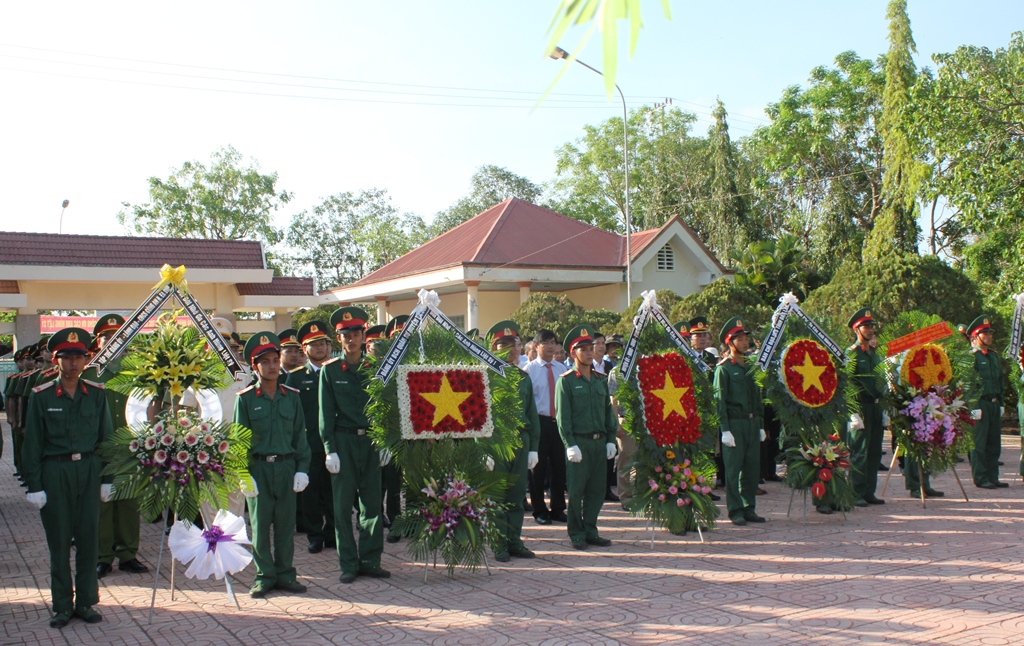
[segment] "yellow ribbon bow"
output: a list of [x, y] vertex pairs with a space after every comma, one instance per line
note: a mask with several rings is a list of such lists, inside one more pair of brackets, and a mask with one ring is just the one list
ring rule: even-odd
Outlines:
[[187, 270], [183, 264], [175, 268], [165, 263], [160, 270], [161, 281], [154, 286], [154, 291], [160, 290], [165, 286], [169, 284], [184, 293], [188, 292], [187, 281], [183, 278]]

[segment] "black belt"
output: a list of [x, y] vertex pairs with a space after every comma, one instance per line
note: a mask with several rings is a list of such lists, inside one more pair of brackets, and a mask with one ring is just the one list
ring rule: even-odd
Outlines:
[[597, 440], [606, 437], [606, 433], [574, 433], [574, 435], [581, 437], [585, 437], [590, 439]]
[[538, 414], [538, 417], [541, 418], [553, 420], [553, 421], [557, 419], [554, 416], [544, 415], [542, 415]]
[[252, 458], [258, 461], [272, 463], [282, 460], [290, 459], [294, 457], [294, 453], [289, 453], [287, 454], [279, 454], [257, 455], [253, 455]]
[[735, 420], [739, 421], [746, 420], [751, 420], [755, 418], [755, 413], [750, 413], [743, 416], [730, 415], [727, 417], [731, 420]]
[[336, 432], [344, 434], [352, 434], [360, 436], [366, 435], [368, 429], [362, 428], [340, 427], [336, 427], [335, 430]]
[[93, 452], [78, 453], [62, 454], [45, 456], [44, 459], [48, 460], [61, 462], [72, 461], [79, 461], [85, 458], [92, 456]]
[[1000, 399], [997, 395], [996, 397], [990, 397], [992, 398], [985, 397], [981, 398], [984, 400], [991, 401], [991, 403], [998, 404], [1000, 403]]

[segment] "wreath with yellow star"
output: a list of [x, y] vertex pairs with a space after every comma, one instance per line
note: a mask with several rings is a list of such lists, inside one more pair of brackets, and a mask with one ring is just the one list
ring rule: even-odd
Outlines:
[[949, 357], [945, 350], [942, 346], [932, 343], [928, 343], [908, 350], [901, 364], [900, 375], [902, 382], [907, 384], [920, 391], [928, 390], [936, 386], [944, 386], [950, 383], [953, 373]]
[[802, 339], [792, 343], [783, 350], [779, 363], [779, 377], [790, 396], [798, 403], [808, 407], [815, 408], [828, 404], [836, 394], [838, 387], [838, 372], [831, 356], [822, 344], [812, 339]]
[[658, 446], [662, 447], [679, 442], [689, 444], [697, 441], [701, 434], [701, 420], [696, 402], [693, 380], [693, 372], [685, 358], [676, 352], [642, 357], [637, 364], [640, 395], [643, 402], [643, 414], [646, 427]]
[[401, 412], [402, 439], [478, 438], [489, 437], [493, 430], [493, 421], [490, 415], [490, 394], [487, 371], [484, 366], [451, 365], [441, 366], [405, 365], [399, 367], [396, 376], [398, 380], [398, 401]]

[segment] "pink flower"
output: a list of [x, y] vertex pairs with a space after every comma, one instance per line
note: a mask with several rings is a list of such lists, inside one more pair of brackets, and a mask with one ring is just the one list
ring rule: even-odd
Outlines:
[[208, 462], [210, 458], [209, 454], [205, 450], [200, 450], [197, 455], [197, 460], [200, 464], [204, 464]]
[[183, 450], [178, 452], [175, 456], [175, 458], [178, 462], [183, 464], [188, 462], [190, 459], [190, 454], [186, 451]]
[[688, 486], [686, 482], [680, 482], [679, 486], [680, 490], [684, 490], [687, 489], [687, 485]]
[[662, 494], [658, 496], [659, 501], [664, 501], [666, 498], [665, 494]]
[[138, 440], [132, 440], [129, 445], [129, 450], [134, 453], [138, 451], [140, 446]]
[[655, 470], [657, 473], [661, 473], [663, 469], [662, 468], [661, 466], [657, 466], [656, 465]]
[[159, 435], [163, 433], [164, 431], [164, 426], [162, 422], [158, 422], [153, 428], [153, 430], [154, 434]]
[[144, 442], [144, 448], [147, 450], [152, 450], [156, 447], [157, 443], [156, 439], [152, 437], [147, 437]]
[[697, 478], [697, 482], [700, 483], [704, 483], [706, 479], [705, 478], [704, 476], [698, 476]]
[[181, 427], [185, 428], [189, 426], [190, 422], [188, 418], [186, 417], [182, 417], [178, 419], [178, 423]]
[[691, 465], [691, 461], [689, 459], [685, 459], [683, 463], [684, 468], [685, 467], [689, 467]]
[[677, 506], [683, 506], [687, 503], [681, 498], [680, 498], [675, 502], [677, 502]]
[[706, 495], [707, 494], [711, 493], [711, 488], [707, 486], [705, 486], [701, 488], [701, 492]]
[[174, 437], [170, 435], [164, 435], [161, 439], [161, 443], [165, 446], [171, 446], [174, 442]]
[[202, 423], [200, 426], [200, 430], [204, 433], [209, 433], [210, 431], [210, 425], [206, 423]]
[[168, 456], [165, 450], [158, 450], [154, 455], [154, 460], [158, 463], [162, 464], [166, 461]]
[[669, 493], [673, 495], [677, 494], [679, 490], [676, 486], [670, 486], [669, 489]]
[[194, 434], [190, 433], [186, 435], [185, 440], [186, 445], [191, 446], [195, 446], [199, 442], [199, 438]]
[[214, 445], [215, 441], [215, 440], [212, 435], [205, 435], [203, 438], [203, 443], [207, 446], [209, 447]]
[[692, 502], [690, 498], [686, 498], [682, 500], [684, 505], [688, 505]]
[[691, 474], [691, 470], [689, 469], [685, 469], [683, 473], [685, 474], [683, 475], [689, 477]]
[[218, 451], [222, 454], [226, 453], [228, 451], [229, 447], [229, 442], [225, 441], [222, 441], [218, 446]]
[[672, 469], [674, 473], [678, 473], [679, 471], [679, 467], [677, 466], [673, 466]]
[[653, 481], [650, 482], [650, 487], [652, 491], [658, 491], [659, 489], [659, 485]]
[[667, 474], [665, 476], [665, 480], [667, 481], [671, 481], [671, 475]]

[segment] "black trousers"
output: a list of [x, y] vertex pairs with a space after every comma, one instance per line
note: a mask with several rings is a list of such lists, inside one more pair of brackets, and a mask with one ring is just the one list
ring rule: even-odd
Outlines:
[[760, 444], [760, 478], [764, 478], [776, 475], [776, 461], [780, 450], [779, 439], [781, 432], [781, 423], [774, 408], [770, 405], [765, 404], [764, 427], [768, 439]]
[[[530, 494], [535, 517], [565, 512], [566, 507], [565, 495], [566, 489], [566, 449], [558, 433], [557, 422], [553, 417], [539, 416], [541, 430], [538, 454], [539, 461], [534, 470]], [[550, 484], [551, 507], [545, 504], [544, 491], [546, 482]]]

